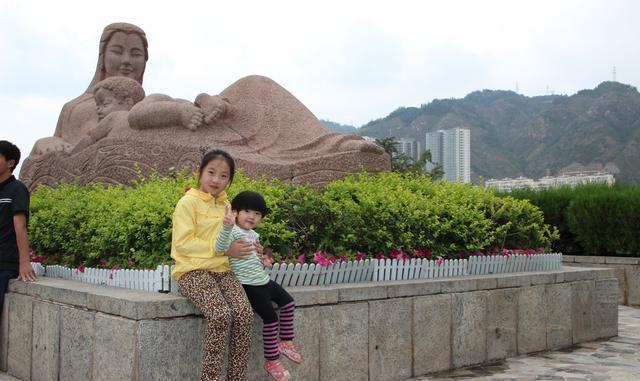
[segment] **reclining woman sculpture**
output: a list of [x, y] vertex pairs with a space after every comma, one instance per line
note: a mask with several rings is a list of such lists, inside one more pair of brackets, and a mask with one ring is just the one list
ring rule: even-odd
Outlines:
[[53, 137], [43, 138], [36, 142], [30, 156], [23, 165], [21, 177], [31, 188], [41, 183], [52, 184], [58, 181], [78, 179], [82, 183], [97, 181], [111, 183], [126, 183], [136, 175], [132, 168], [135, 163], [144, 168], [153, 168], [166, 175], [170, 167], [194, 166], [202, 150], [212, 147], [225, 149], [238, 159], [238, 164], [250, 176], [278, 177], [284, 180], [321, 184], [350, 172], [388, 170], [390, 166], [389, 158], [380, 147], [357, 136], [331, 133], [308, 109], [286, 90], [267, 77], [251, 76], [240, 79], [218, 95], [201, 94], [192, 102], [158, 94], [149, 95], [131, 108], [127, 118], [110, 130], [109, 134], [86, 148], [74, 149], [75, 145], [99, 124], [92, 87], [105, 78], [120, 76], [131, 78], [142, 84], [148, 56], [148, 43], [144, 31], [135, 25], [116, 22], [105, 27], [100, 40], [98, 61], [95, 74], [85, 93], [64, 105]]

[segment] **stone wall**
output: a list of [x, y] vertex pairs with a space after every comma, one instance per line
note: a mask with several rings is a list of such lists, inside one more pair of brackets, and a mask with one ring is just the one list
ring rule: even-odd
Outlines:
[[619, 291], [618, 296], [618, 300], [619, 304], [633, 306], [640, 306], [640, 257], [615, 257], [593, 256], [577, 256], [563, 255], [563, 264], [567, 266], [609, 268], [613, 269], [618, 280]]
[[[296, 342], [304, 357], [304, 365], [289, 364], [295, 379], [308, 381], [325, 380], [401, 380], [428, 373], [476, 364], [532, 352], [569, 347], [576, 343], [617, 335], [617, 282], [612, 269], [566, 268], [557, 272], [525, 273], [447, 279], [290, 288], [298, 306], [296, 313]], [[0, 367], [22, 380], [198, 380], [203, 321], [188, 301], [179, 295], [141, 292], [46, 278], [36, 283], [11, 282], [1, 320]], [[249, 380], [261, 380], [267, 378], [262, 368], [260, 322], [255, 319], [249, 375]]]

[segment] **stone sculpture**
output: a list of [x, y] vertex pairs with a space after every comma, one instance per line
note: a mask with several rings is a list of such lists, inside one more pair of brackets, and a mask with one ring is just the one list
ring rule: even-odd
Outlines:
[[38, 140], [22, 168], [20, 177], [31, 189], [40, 184], [52, 185], [60, 181], [119, 183], [125, 184], [136, 177], [135, 165], [145, 172], [155, 170], [166, 176], [172, 169], [195, 168], [203, 152], [214, 147], [229, 151], [248, 176], [274, 178], [300, 183], [319, 185], [353, 172], [390, 170], [390, 159], [380, 147], [357, 136], [331, 133], [307, 108], [285, 89], [266, 77], [251, 76], [240, 79], [218, 95], [199, 94], [193, 102], [155, 94], [146, 97], [99, 119], [94, 91], [99, 82], [112, 77], [126, 77], [142, 83], [148, 55], [148, 43], [144, 32], [134, 24], [118, 23], [106, 26], [101, 37], [96, 73], [85, 93], [66, 104], [62, 109], [54, 136]]

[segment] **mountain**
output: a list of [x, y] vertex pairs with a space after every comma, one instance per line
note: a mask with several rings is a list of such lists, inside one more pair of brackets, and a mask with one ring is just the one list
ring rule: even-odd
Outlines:
[[471, 162], [472, 178], [498, 178], [524, 176], [534, 178], [571, 171], [605, 169], [614, 174], [617, 181], [639, 183], [640, 178], [640, 94], [635, 87], [615, 82], [603, 82], [594, 89], [580, 91], [572, 96], [558, 95], [527, 97], [511, 91], [493, 90], [476, 91], [461, 99], [436, 100], [420, 107], [401, 107], [384, 118], [372, 121], [358, 129], [358, 134], [377, 138], [384, 137], [409, 138], [418, 139], [424, 146], [425, 134], [432, 131], [457, 127], [469, 128], [471, 136]]
[[352, 134], [357, 134], [357, 128], [354, 126], [349, 125], [345, 125], [331, 121], [322, 119], [320, 119], [320, 122], [324, 124], [327, 128], [333, 132], [339, 133]]

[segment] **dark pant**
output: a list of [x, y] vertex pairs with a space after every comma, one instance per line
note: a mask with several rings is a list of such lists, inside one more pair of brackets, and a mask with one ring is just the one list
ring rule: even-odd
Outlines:
[[8, 270], [0, 269], [0, 316], [4, 305], [4, 300], [5, 294], [7, 290], [9, 281], [11, 279], [17, 278], [18, 274], [18, 270]]
[[[293, 324], [295, 304], [292, 297], [278, 284], [270, 280], [267, 284], [258, 286], [244, 285], [243, 286], [253, 310], [263, 319], [263, 349], [265, 359], [269, 361], [278, 360], [280, 353], [277, 339], [279, 334], [282, 340], [291, 341], [294, 337], [294, 322]], [[280, 308], [280, 319], [273, 306], [272, 301], [276, 303]]]
[[255, 286], [247, 285], [243, 285], [250, 303], [253, 309], [262, 319], [264, 324], [274, 323], [278, 321], [278, 316], [272, 304], [272, 300], [280, 307], [293, 302], [293, 298], [277, 283], [271, 280], [265, 285]]

